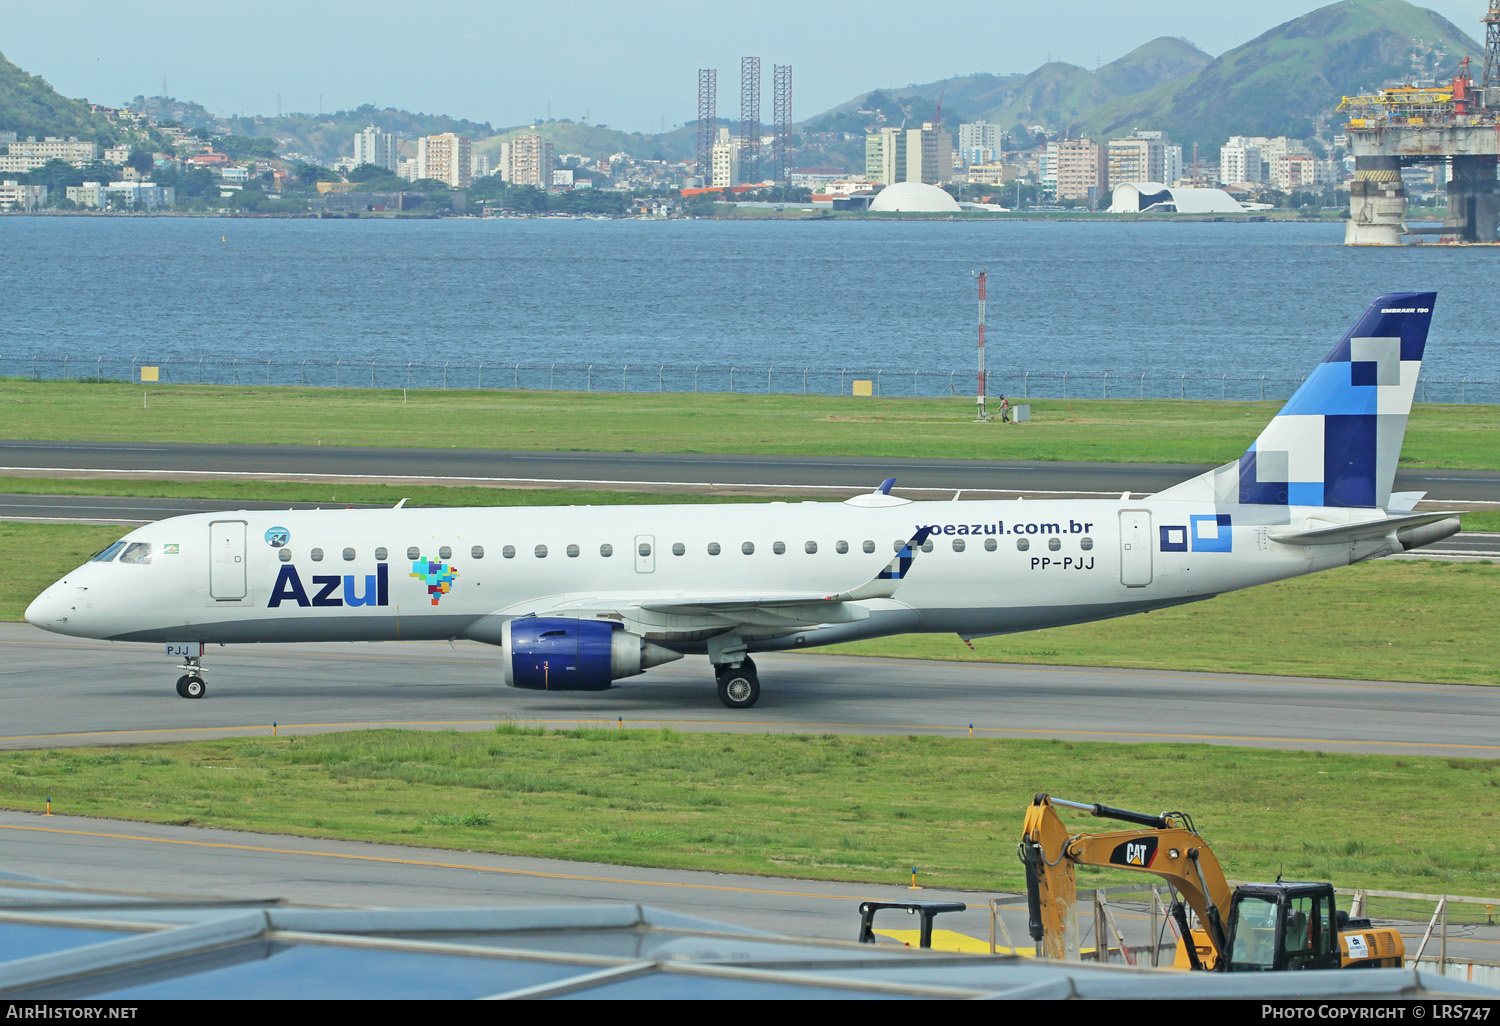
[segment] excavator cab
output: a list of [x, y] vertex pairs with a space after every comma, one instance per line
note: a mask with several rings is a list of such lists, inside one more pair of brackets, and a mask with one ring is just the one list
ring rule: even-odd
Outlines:
[[1338, 916], [1332, 887], [1325, 883], [1278, 883], [1272, 884], [1249, 884], [1238, 887], [1233, 895], [1228, 927], [1228, 971], [1272, 971], [1340, 968], [1342, 959], [1338, 942]]

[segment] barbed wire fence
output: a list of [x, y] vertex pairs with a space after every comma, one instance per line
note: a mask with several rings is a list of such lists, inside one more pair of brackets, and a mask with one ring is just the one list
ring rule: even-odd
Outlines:
[[[431, 389], [496, 389], [630, 393], [716, 393], [850, 395], [861, 382], [872, 397], [909, 398], [973, 397], [977, 379], [974, 369], [943, 370], [717, 364], [620, 364], [553, 362], [380, 361], [310, 359], [87, 357], [0, 354], [0, 378], [140, 383], [145, 378], [168, 384]], [[1271, 375], [1096, 371], [1030, 371], [1001, 369], [988, 372], [988, 398], [1112, 399], [1285, 400], [1305, 378]], [[1500, 378], [1444, 377], [1420, 376], [1415, 397], [1418, 402], [1500, 404]]]

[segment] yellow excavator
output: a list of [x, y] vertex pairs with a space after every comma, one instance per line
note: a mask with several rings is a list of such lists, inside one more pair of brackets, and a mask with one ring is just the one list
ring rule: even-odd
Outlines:
[[[1373, 927], [1368, 919], [1353, 919], [1337, 908], [1331, 883], [1283, 882], [1243, 885], [1231, 889], [1209, 844], [1197, 833], [1190, 817], [1177, 811], [1152, 815], [1091, 803], [1078, 803], [1037, 794], [1027, 811], [1018, 852], [1026, 872], [1030, 932], [1040, 955], [1051, 959], [1078, 958], [1079, 938], [1074, 866], [1087, 865], [1147, 873], [1165, 879], [1195, 913], [1201, 928], [1190, 929], [1182, 901], [1172, 903], [1171, 913], [1179, 935], [1176, 968], [1228, 972], [1353, 968], [1398, 968], [1404, 966], [1404, 943], [1396, 929]], [[1070, 834], [1055, 810], [1059, 806], [1086, 811], [1092, 815], [1134, 824], [1137, 828], [1090, 834]]]

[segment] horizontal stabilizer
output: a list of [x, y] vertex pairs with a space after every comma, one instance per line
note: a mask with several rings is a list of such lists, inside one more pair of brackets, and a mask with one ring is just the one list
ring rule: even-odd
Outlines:
[[1429, 524], [1460, 516], [1463, 511], [1433, 511], [1417, 514], [1398, 516], [1346, 525], [1335, 525], [1309, 530], [1296, 530], [1288, 528], [1273, 528], [1269, 533], [1270, 539], [1285, 544], [1304, 545], [1335, 544], [1343, 545], [1357, 541], [1380, 538], [1401, 529]]

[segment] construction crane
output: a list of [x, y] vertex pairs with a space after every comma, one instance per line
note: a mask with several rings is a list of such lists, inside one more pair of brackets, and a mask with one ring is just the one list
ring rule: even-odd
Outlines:
[[[1404, 963], [1405, 945], [1396, 929], [1374, 927], [1367, 919], [1353, 919], [1337, 908], [1332, 884], [1276, 881], [1272, 884], [1243, 884], [1232, 890], [1210, 846], [1197, 832], [1190, 817], [1177, 811], [1152, 815], [1096, 804], [1071, 802], [1037, 793], [1026, 813], [1018, 852], [1026, 873], [1030, 932], [1039, 954], [1052, 959], [1076, 958], [1080, 940], [1074, 874], [1075, 865], [1091, 865], [1151, 874], [1166, 880], [1182, 897], [1170, 910], [1179, 932], [1177, 967], [1226, 972], [1385, 967], [1400, 968]], [[1086, 811], [1092, 815], [1135, 824], [1137, 828], [1094, 834], [1070, 834], [1057, 814], [1056, 805]], [[1201, 926], [1192, 930], [1182, 903], [1193, 910]]]

